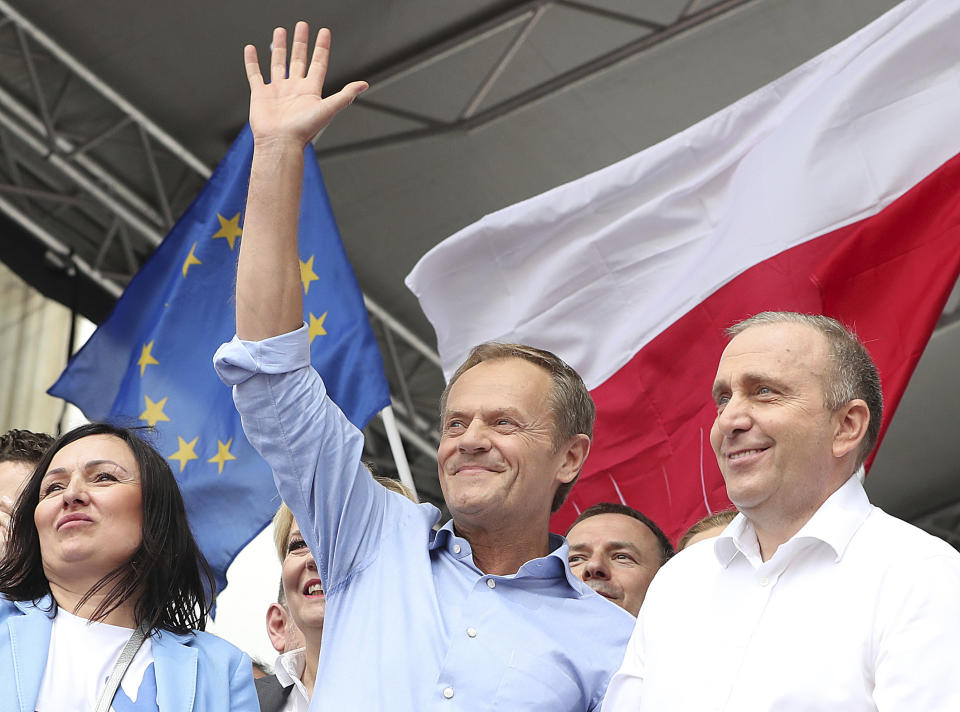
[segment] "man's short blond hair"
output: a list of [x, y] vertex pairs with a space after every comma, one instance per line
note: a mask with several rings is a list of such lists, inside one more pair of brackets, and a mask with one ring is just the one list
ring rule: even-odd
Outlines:
[[[521, 344], [508, 344], [497, 342], [486, 342], [475, 347], [464, 362], [451, 377], [440, 398], [440, 416], [442, 421], [451, 388], [466, 371], [482, 362], [515, 359], [524, 360], [545, 370], [550, 377], [553, 385], [549, 398], [553, 420], [553, 445], [556, 452], [571, 438], [579, 434], [586, 434], [592, 441], [596, 409], [591, 396], [579, 374], [570, 366], [552, 352]], [[563, 503], [579, 477], [579, 470], [573, 480], [558, 487], [551, 505], [551, 511], [556, 512]]]

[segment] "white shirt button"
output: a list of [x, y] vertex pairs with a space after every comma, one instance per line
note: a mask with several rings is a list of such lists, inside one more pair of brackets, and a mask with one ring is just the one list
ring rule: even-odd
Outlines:
[[461, 546], [458, 544], [454, 544], [453, 549], [454, 553], [457, 554], [461, 553]]
[[486, 583], [487, 585], [490, 589], [494, 589], [496, 586], [496, 582], [494, 579], [490, 578], [491, 579], [487, 579]]
[[477, 634], [477, 632], [475, 628], [469, 627], [466, 631], [467, 635], [471, 638], [475, 638]]
[[454, 688], [447, 686], [442, 692], [444, 698], [449, 699], [453, 698], [454, 694]]
[[763, 577], [759, 579], [759, 584], [764, 587], [768, 585], [769, 584], [769, 580], [767, 577]]

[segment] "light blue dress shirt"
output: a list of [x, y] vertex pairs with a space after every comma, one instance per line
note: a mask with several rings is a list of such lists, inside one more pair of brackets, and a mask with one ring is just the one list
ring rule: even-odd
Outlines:
[[560, 712], [598, 709], [609, 680], [619, 665], [635, 622], [630, 614], [594, 593], [569, 571], [566, 540], [551, 534], [551, 554], [525, 563], [515, 575], [488, 576], [475, 567], [469, 542], [456, 535], [450, 522], [437, 533], [432, 528], [441, 513], [431, 504], [416, 504], [376, 483], [360, 461], [364, 437], [326, 396], [324, 385], [310, 363], [308, 331], [304, 328], [260, 342], [232, 341], [219, 348], [214, 362], [223, 382], [235, 386], [234, 397], [247, 437], [271, 465], [280, 494], [291, 509], [316, 560], [326, 594], [326, 614], [321, 655], [311, 709], [403, 712], [517, 710]]

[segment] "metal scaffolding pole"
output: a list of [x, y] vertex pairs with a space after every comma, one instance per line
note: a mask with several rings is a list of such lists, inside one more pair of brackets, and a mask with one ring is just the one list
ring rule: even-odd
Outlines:
[[[171, 157], [199, 182], [208, 180], [213, 170], [102, 81], [8, 3], [0, 0], [0, 23], [13, 26], [16, 43], [12, 49], [22, 57], [31, 94], [26, 96], [31, 105], [0, 85], [0, 128], [4, 128], [4, 150], [11, 183], [0, 185], [0, 208], [62, 259], [72, 261], [78, 271], [116, 299], [122, 292], [122, 281], [100, 269], [109, 254], [117, 253], [134, 273], [141, 254], [159, 245], [174, 219], [170, 188], [179, 183], [173, 194], [180, 195], [187, 183], [160, 172], [159, 159], [161, 152], [167, 166]], [[405, 438], [415, 449], [435, 458], [436, 448], [422, 436], [429, 431], [429, 422], [415, 411], [398, 349], [402, 348], [419, 356], [417, 363], [440, 367], [438, 354], [367, 295], [363, 297], [370, 316], [380, 322], [393, 350], [395, 375], [406, 403], [397, 411], [410, 425], [389, 412], [383, 419], [400, 474], [412, 488], [412, 479], [399, 438]], [[102, 99], [109, 122], [92, 135], [80, 137], [57, 123], [70, 83], [80, 79]], [[71, 251], [55, 233], [69, 224], [69, 219], [51, 220], [28, 201], [51, 201], [65, 209], [81, 211], [73, 215], [86, 222], [88, 231], [102, 225], [102, 231], [91, 236], [102, 244], [87, 260]], [[120, 135], [134, 131], [140, 153], [128, 156], [148, 179], [143, 196], [133, 188], [128, 176], [117, 174], [93, 155], [108, 145], [117, 147]], [[35, 65], [34, 54], [60, 64], [63, 78], [54, 92], [46, 93]], [[7, 135], [16, 139], [36, 176], [55, 175], [64, 179], [28, 184], [21, 179], [20, 164], [7, 140]], [[121, 119], [111, 118], [119, 111]]]

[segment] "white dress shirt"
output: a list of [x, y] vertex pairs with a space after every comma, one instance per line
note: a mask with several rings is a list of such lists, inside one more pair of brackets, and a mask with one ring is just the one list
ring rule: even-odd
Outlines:
[[763, 563], [753, 525], [740, 514], [718, 538], [701, 542], [678, 554], [655, 576], [644, 602], [622, 666], [611, 682], [602, 709], [606, 712], [735, 710], [739, 712], [819, 710], [889, 710], [960, 711], [960, 554], [946, 543], [871, 506], [857, 477], [851, 477], [788, 542]]
[[301, 680], [305, 667], [305, 647], [278, 654], [273, 671], [279, 683], [284, 687], [294, 686], [287, 697], [282, 712], [307, 712], [309, 707], [310, 695]]

